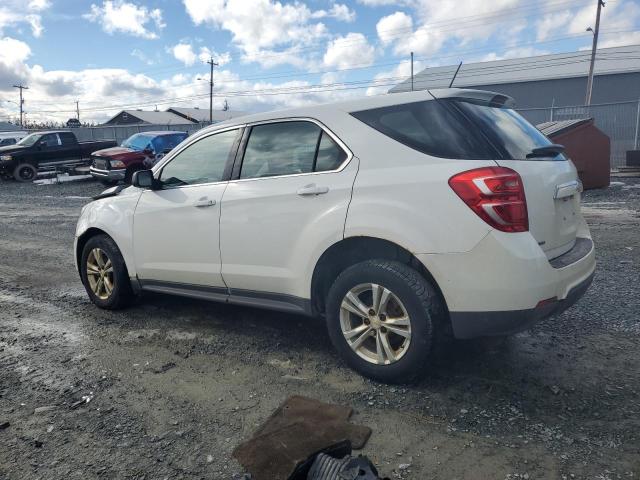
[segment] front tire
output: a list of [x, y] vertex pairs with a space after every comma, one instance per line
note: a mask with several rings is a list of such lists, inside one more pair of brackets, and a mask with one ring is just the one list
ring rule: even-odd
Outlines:
[[13, 172], [13, 176], [17, 181], [22, 182], [31, 182], [36, 179], [37, 175], [37, 169], [33, 165], [26, 163], [22, 163], [15, 167]]
[[431, 351], [436, 329], [440, 327], [443, 305], [433, 286], [415, 270], [400, 262], [384, 260], [369, 260], [349, 267], [340, 274], [330, 289], [327, 300], [327, 321], [329, 334], [333, 344], [348, 365], [365, 376], [386, 383], [395, 383], [412, 381], [426, 373], [426, 364]]
[[81, 256], [80, 271], [82, 282], [92, 303], [101, 308], [112, 310], [122, 308], [128, 305], [133, 297], [132, 289], [125, 262], [116, 244], [109, 236], [101, 234], [90, 238], [85, 245]]

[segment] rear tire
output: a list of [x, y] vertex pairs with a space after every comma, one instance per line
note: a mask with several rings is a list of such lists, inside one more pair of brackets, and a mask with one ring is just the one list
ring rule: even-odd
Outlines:
[[102, 234], [91, 237], [85, 245], [81, 256], [80, 267], [81, 280], [90, 299], [95, 305], [103, 309], [113, 310], [123, 308], [129, 304], [133, 297], [133, 293], [126, 265], [120, 251], [115, 243], [109, 236]]
[[413, 381], [426, 373], [427, 362], [436, 336], [436, 330], [442, 325], [443, 304], [434, 287], [416, 271], [401, 262], [382, 260], [369, 260], [349, 267], [338, 276], [328, 293], [326, 313], [329, 334], [333, 344], [348, 365], [363, 375], [385, 383], [396, 383]]
[[22, 163], [15, 167], [13, 172], [13, 176], [17, 181], [22, 182], [31, 182], [36, 179], [37, 175], [37, 169], [33, 165], [26, 163]]

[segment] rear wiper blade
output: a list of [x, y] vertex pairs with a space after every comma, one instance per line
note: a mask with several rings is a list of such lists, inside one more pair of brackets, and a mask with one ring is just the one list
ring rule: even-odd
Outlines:
[[526, 155], [526, 158], [533, 158], [555, 156], [564, 152], [565, 148], [563, 145], [557, 144], [550, 144], [540, 147], [534, 148], [530, 153]]

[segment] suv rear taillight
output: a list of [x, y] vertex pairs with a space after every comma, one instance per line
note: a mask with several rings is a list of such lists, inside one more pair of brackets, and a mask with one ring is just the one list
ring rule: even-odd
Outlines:
[[503, 167], [486, 167], [463, 172], [450, 178], [448, 183], [457, 195], [481, 218], [487, 223], [496, 229], [505, 232], [525, 232], [529, 229], [526, 199], [522, 179], [518, 173], [511, 169]]

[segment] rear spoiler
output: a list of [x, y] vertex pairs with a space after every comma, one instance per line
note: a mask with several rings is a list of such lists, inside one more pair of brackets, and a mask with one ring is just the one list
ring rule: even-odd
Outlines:
[[501, 108], [515, 108], [515, 101], [513, 98], [506, 95], [495, 92], [481, 90], [469, 89], [447, 88], [449, 89], [433, 89], [428, 92], [436, 99], [452, 99], [469, 100], [478, 103], [485, 104], [492, 107]]

